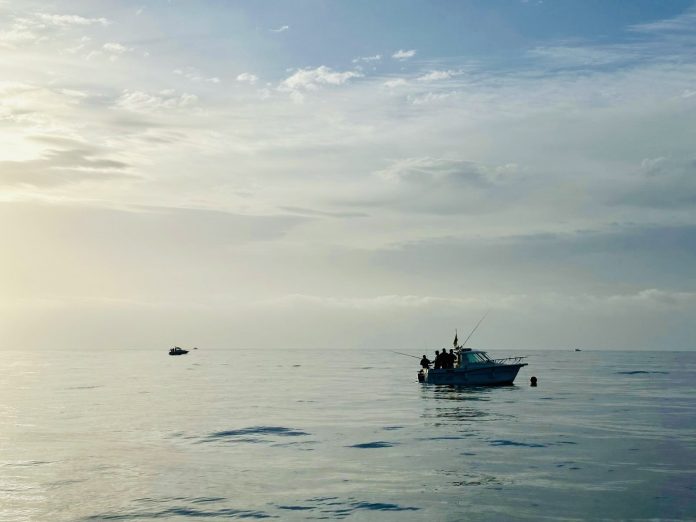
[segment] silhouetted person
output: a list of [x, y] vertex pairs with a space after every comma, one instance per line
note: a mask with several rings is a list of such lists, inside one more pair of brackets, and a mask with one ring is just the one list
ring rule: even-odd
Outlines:
[[530, 380], [530, 384], [532, 387], [536, 387], [537, 385], [537, 378], [534, 376], [532, 376]]
[[446, 350], [447, 349], [443, 349], [441, 355], [441, 365], [443, 369], [449, 369], [450, 367], [450, 363], [449, 356]]
[[427, 355], [423, 355], [423, 357], [420, 362], [422, 368], [427, 369], [430, 367], [431, 361], [425, 356]]
[[451, 368], [455, 368], [456, 364], [457, 356], [454, 352], [453, 349], [450, 349], [449, 356], [449, 367]]
[[438, 369], [442, 368], [442, 357], [438, 350], [435, 351], [434, 369]]

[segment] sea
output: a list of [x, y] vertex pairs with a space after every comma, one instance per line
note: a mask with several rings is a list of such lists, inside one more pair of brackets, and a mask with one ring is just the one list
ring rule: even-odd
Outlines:
[[[491, 357], [527, 356], [528, 366], [521, 370], [514, 385], [488, 388], [461, 388], [417, 383], [418, 360], [383, 349], [216, 349], [201, 347], [184, 356], [170, 357], [165, 346], [150, 349], [3, 351], [0, 366], [0, 521], [119, 521], [228, 519], [430, 521], [696, 520], [696, 352], [660, 351], [549, 351], [489, 350]], [[530, 386], [530, 377], [537, 376], [538, 386]]]

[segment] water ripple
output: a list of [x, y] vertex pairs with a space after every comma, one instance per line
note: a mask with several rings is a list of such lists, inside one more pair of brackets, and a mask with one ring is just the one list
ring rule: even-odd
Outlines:
[[269, 436], [286, 437], [297, 437], [310, 435], [309, 433], [299, 430], [291, 428], [276, 426], [254, 426], [240, 429], [220, 431], [212, 433], [203, 438], [200, 442], [241, 442], [256, 443], [269, 441], [265, 437]]
[[315, 504], [315, 507], [303, 506], [277, 506], [282, 509], [290, 509], [313, 510], [317, 511], [317, 516], [311, 516], [307, 518], [316, 519], [324, 519], [328, 518], [337, 519], [341, 519], [346, 518], [358, 511], [373, 511], [394, 512], [419, 511], [421, 508], [410, 506], [403, 506], [395, 503], [362, 501], [351, 497], [345, 500], [340, 499], [337, 497], [317, 497], [308, 499], [304, 503]]
[[489, 443], [494, 446], [513, 446], [535, 448], [541, 448], [548, 446], [544, 444], [530, 443], [519, 442], [510, 440], [493, 440]]
[[82, 519], [86, 521], [115, 520], [141, 520], [145, 518], [169, 518], [178, 516], [182, 517], [201, 518], [207, 517], [212, 518], [222, 517], [227, 518], [237, 518], [241, 519], [248, 518], [258, 519], [271, 518], [276, 518], [271, 515], [260, 511], [254, 511], [238, 510], [230, 508], [224, 508], [216, 510], [207, 510], [209, 511], [183, 507], [174, 507], [157, 511], [139, 511], [128, 513], [106, 513], [90, 516]]
[[228, 499], [221, 497], [167, 497], [151, 498], [147, 497], [138, 499], [134, 502], [150, 506], [177, 503], [178, 505], [157, 509], [152, 509], [148, 507], [115, 513], [104, 513], [88, 516], [82, 520], [88, 521], [107, 520], [135, 520], [180, 517], [195, 518], [237, 518], [241, 519], [250, 518], [255, 519], [278, 518], [262, 511], [239, 509], [229, 507], [209, 508], [205, 509], [189, 506], [185, 504], [211, 504], [223, 502]]
[[348, 446], [347, 447], [366, 449], [381, 448], [392, 447], [399, 443], [394, 443], [383, 441], [375, 441], [373, 442], [361, 443]]
[[623, 375], [629, 375], [650, 374], [669, 374], [669, 372], [665, 371], [652, 371], [636, 370], [634, 371], [619, 371], [615, 372], [616, 374]]

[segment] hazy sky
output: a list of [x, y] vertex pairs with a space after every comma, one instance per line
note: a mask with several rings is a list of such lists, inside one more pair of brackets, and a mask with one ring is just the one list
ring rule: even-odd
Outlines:
[[691, 1], [634, 0], [290, 1], [34, 1], [0, 0], [0, 348], [122, 347], [167, 348], [171, 345], [210, 347], [382, 347], [420, 352], [450, 344], [455, 328], [467, 333], [485, 311], [492, 310], [472, 344], [488, 348], [618, 348], [692, 349], [696, 347], [696, 5]]

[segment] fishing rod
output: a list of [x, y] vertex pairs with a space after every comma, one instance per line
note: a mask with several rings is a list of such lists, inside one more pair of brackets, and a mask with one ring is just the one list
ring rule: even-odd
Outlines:
[[470, 338], [472, 336], [479, 326], [490, 312], [490, 310], [484, 314], [484, 315], [478, 322], [474, 328], [461, 346], [463, 349]]
[[388, 350], [390, 351], [394, 353], [395, 353], [406, 356], [418, 359], [420, 359], [420, 357], [411, 355], [409, 354], [404, 353], [392, 350]]

